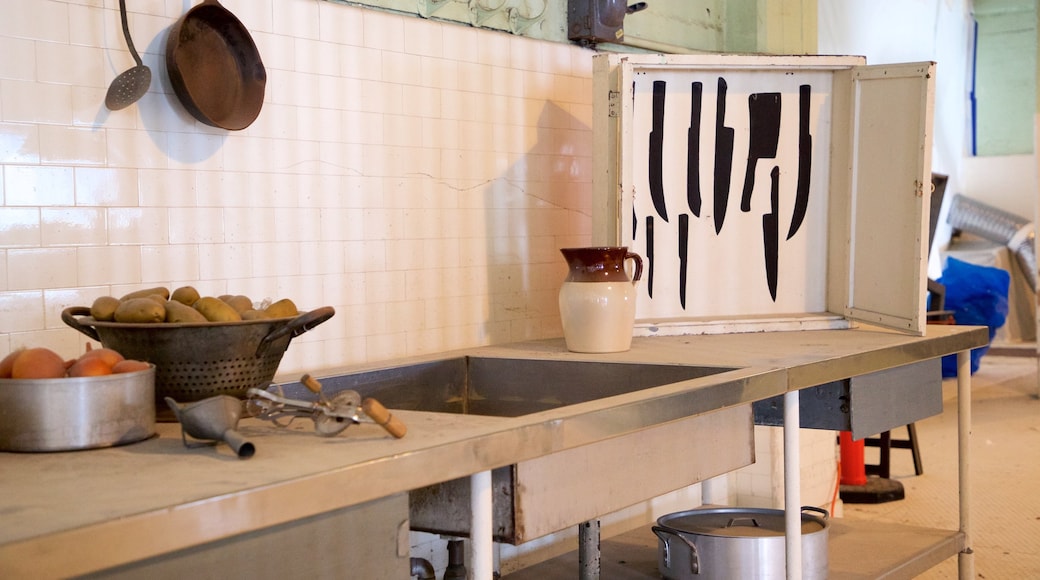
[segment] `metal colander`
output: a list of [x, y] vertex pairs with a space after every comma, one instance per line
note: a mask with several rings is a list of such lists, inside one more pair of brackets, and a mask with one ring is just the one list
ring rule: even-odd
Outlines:
[[89, 316], [90, 310], [86, 307], [69, 307], [62, 312], [62, 320], [73, 328], [128, 358], [150, 362], [156, 366], [155, 387], [157, 413], [160, 419], [167, 420], [173, 417], [164, 400], [167, 396], [179, 402], [192, 402], [219, 395], [245, 398], [248, 388], [265, 387], [270, 383], [291, 340], [332, 317], [334, 313], [333, 307], [323, 307], [303, 313], [293, 318], [217, 323], [123, 323], [98, 321]]

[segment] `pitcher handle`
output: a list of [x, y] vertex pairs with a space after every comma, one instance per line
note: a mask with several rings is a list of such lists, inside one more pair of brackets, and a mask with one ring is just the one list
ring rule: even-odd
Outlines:
[[626, 252], [625, 260], [632, 259], [635, 265], [635, 268], [632, 279], [632, 283], [635, 284], [635, 282], [639, 281], [641, 277], [643, 269], [643, 264], [641, 256], [636, 253], [632, 252]]

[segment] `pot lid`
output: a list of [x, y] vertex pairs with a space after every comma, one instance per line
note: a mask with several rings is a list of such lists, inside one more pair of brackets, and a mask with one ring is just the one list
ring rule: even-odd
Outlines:
[[[679, 532], [722, 537], [763, 537], [784, 536], [786, 532], [784, 511], [780, 510], [745, 508], [718, 508], [716, 509], [700, 509], [670, 514], [659, 518], [658, 524], [663, 527], [667, 527]], [[825, 520], [818, 516], [802, 513], [801, 531], [804, 536], [824, 530], [827, 525]]]

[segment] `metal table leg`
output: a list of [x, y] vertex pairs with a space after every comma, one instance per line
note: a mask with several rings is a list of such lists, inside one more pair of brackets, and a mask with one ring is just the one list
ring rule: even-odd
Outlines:
[[971, 389], [970, 350], [957, 352], [958, 418], [958, 445], [959, 461], [958, 466], [959, 486], [959, 514], [960, 522], [959, 531], [965, 535], [965, 546], [958, 556], [959, 579], [964, 580], [971, 580], [975, 578], [973, 545], [971, 532], [970, 503], [971, 496], [970, 475], [971, 408]]
[[799, 391], [787, 391], [784, 396], [784, 421], [783, 425], [784, 445], [784, 481], [786, 552], [786, 579], [791, 580], [800, 580], [802, 575], [800, 472], [800, 406]]

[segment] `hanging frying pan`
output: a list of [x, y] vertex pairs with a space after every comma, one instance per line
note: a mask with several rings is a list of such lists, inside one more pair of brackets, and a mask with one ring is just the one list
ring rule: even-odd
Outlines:
[[266, 72], [254, 41], [245, 26], [216, 0], [205, 0], [192, 8], [176, 22], [170, 30], [166, 46], [166, 64], [172, 86], [178, 98], [192, 116], [205, 124], [230, 130], [240, 130], [249, 126], [258, 116], [263, 103], [266, 81]]

